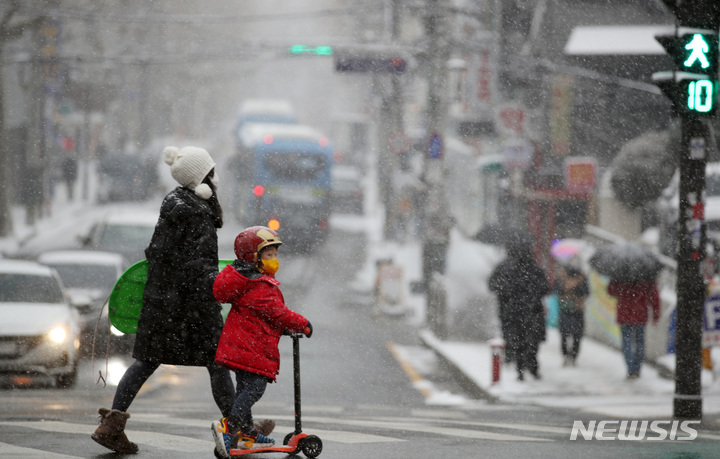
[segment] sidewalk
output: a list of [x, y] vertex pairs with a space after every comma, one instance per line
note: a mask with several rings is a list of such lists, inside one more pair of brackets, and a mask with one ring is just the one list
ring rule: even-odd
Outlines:
[[[546, 341], [541, 344], [538, 357], [541, 377], [539, 381], [528, 375], [523, 382], [518, 382], [514, 365], [501, 365], [500, 381], [492, 384], [492, 352], [488, 342], [466, 337], [455, 329], [450, 340], [441, 340], [425, 328], [425, 300], [423, 294], [412, 294], [409, 284], [420, 279], [421, 259], [419, 241], [396, 243], [383, 240], [377, 218], [370, 215], [366, 219], [369, 242], [366, 264], [356, 278], [356, 288], [368, 290], [375, 281], [375, 261], [389, 258], [404, 268], [406, 321], [418, 327], [422, 342], [456, 370], [456, 375], [474, 388], [471, 395], [505, 403], [526, 403], [558, 408], [578, 409], [612, 418], [672, 418], [675, 381], [662, 376], [658, 368], [662, 366], [665, 374], [674, 370], [674, 355], [670, 354], [662, 357], [656, 366], [645, 363], [638, 380], [626, 380], [626, 365], [621, 351], [587, 337], [583, 338], [576, 367], [563, 367], [558, 329], [548, 327]], [[448, 320], [455, 328], [458, 309], [463, 302], [470, 302], [480, 315], [464, 316], [464, 327], [490, 329], [497, 337], [499, 325], [494, 323], [493, 311], [485, 304], [476, 304], [478, 291], [486, 294], [486, 280], [493, 266], [502, 258], [502, 252], [491, 247], [469, 241], [453, 232], [449, 249], [446, 276], [448, 299]], [[714, 371], [702, 370], [703, 415], [712, 422], [720, 421], [720, 367]], [[712, 359], [718, 367], [720, 360], [720, 348], [714, 347]]]
[[[518, 381], [514, 364], [501, 365], [500, 381], [492, 384], [492, 352], [488, 343], [449, 341], [442, 341], [427, 330], [421, 331], [421, 340], [440, 357], [447, 361], [468, 381], [472, 383], [490, 399], [501, 402], [534, 404], [556, 408], [573, 408], [614, 418], [667, 418], [673, 415], [674, 380], [662, 378], [657, 369], [647, 364], [643, 365], [640, 378], [636, 380], [625, 380], [626, 369], [623, 356], [619, 351], [587, 338], [583, 339], [576, 367], [562, 367], [559, 332], [554, 328], [548, 328], [547, 339], [541, 346], [538, 355], [541, 379], [537, 381], [529, 374], [522, 383]], [[703, 370], [702, 378], [703, 392], [703, 414], [712, 418], [720, 417], [720, 385], [711, 371]]]

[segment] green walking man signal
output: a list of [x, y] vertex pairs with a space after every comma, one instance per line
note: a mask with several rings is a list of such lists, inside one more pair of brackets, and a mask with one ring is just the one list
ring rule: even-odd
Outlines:
[[706, 69], [711, 66], [707, 55], [710, 50], [708, 43], [703, 37], [703, 35], [697, 33], [692, 35], [692, 38], [690, 42], [683, 47], [687, 50], [690, 50], [690, 54], [683, 64], [685, 68], [691, 68], [694, 64], [696, 60], [699, 62], [702, 69]]
[[656, 36], [656, 40], [662, 45], [673, 59], [675, 66], [675, 70], [654, 73], [652, 78], [655, 83], [673, 103], [675, 111], [678, 115], [697, 117], [714, 117], [716, 110], [718, 91], [718, 32], [710, 30], [685, 28], [677, 28], [676, 34], [660, 35]]

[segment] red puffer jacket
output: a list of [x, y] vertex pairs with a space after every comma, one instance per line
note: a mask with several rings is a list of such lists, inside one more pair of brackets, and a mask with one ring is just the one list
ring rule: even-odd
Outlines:
[[235, 370], [243, 370], [263, 375], [274, 381], [279, 371], [280, 361], [278, 343], [283, 331], [302, 332], [309, 322], [306, 318], [286, 307], [278, 281], [272, 277], [255, 272], [255, 276], [246, 277], [235, 268], [240, 265], [237, 261], [232, 265], [228, 265], [221, 271], [214, 282], [213, 291], [216, 299], [222, 303], [231, 303], [232, 307], [224, 326], [217, 349], [215, 360], [217, 364]]
[[608, 294], [617, 298], [617, 310], [616, 323], [621, 324], [632, 325], [647, 324], [650, 309], [653, 313], [653, 320], [656, 321], [660, 318], [660, 303], [657, 285], [655, 281], [625, 282], [611, 279], [608, 285]]

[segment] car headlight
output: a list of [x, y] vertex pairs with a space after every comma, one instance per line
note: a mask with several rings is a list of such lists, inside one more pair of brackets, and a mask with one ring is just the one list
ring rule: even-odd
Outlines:
[[62, 344], [66, 339], [68, 335], [67, 329], [63, 326], [58, 326], [51, 330], [48, 335], [50, 339], [54, 342], [58, 344]]

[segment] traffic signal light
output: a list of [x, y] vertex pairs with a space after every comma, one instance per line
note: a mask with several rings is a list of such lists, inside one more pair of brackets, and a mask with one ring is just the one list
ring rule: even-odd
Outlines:
[[293, 45], [289, 47], [289, 53], [293, 55], [333, 55], [333, 48], [330, 46], [322, 46], [310, 47], [303, 45]]
[[718, 93], [718, 81], [710, 79], [705, 75], [685, 72], [665, 71], [652, 74], [652, 80], [673, 103], [675, 113], [680, 115], [700, 117], [709, 117], [715, 115]]
[[367, 72], [400, 74], [405, 72], [407, 65], [406, 60], [402, 57], [397, 56], [367, 55], [347, 55], [343, 56], [336, 56], [335, 63], [336, 72], [354, 72], [363, 73]]
[[657, 72], [652, 77], [654, 82], [673, 103], [676, 113], [683, 116], [702, 117], [714, 117], [716, 110], [718, 91], [718, 33], [711, 30], [679, 27], [674, 35], [659, 35], [655, 37], [673, 59], [675, 69], [673, 71]]
[[680, 28], [677, 35], [660, 35], [655, 38], [666, 50], [673, 58], [676, 69], [689, 72], [705, 74], [712, 77], [716, 77], [718, 72], [718, 33], [709, 30], [697, 29], [686, 29]]

